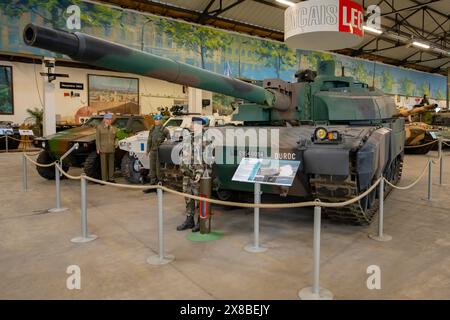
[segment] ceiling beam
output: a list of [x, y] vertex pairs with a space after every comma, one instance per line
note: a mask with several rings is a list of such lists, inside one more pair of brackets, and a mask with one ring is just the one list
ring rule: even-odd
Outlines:
[[417, 4], [412, 6], [397, 10], [393, 9], [393, 11], [386, 13], [381, 14], [381, 17], [390, 15], [398, 13], [415, 9], [420, 9], [428, 5], [436, 2], [440, 2], [442, 0], [430, 0], [429, 2], [425, 3]]

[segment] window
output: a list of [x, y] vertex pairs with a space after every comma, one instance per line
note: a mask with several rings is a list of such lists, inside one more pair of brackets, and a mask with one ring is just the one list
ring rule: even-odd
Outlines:
[[114, 121], [113, 125], [120, 129], [126, 128], [128, 122], [128, 118], [118, 118]]
[[132, 121], [131, 128], [133, 131], [134, 132], [138, 132], [143, 131], [147, 129], [144, 123], [143, 123], [142, 119], [135, 119]]
[[164, 126], [167, 127], [177, 127], [181, 126], [181, 125], [183, 121], [182, 119], [172, 119], [168, 121], [167, 121]]

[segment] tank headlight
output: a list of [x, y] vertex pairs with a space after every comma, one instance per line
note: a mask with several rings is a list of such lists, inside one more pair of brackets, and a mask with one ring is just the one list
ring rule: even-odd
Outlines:
[[320, 127], [315, 130], [314, 135], [316, 140], [323, 140], [328, 137], [327, 136], [328, 133], [326, 129], [322, 127]]
[[42, 145], [43, 148], [45, 148], [46, 144], [44, 140], [41, 145]]
[[329, 131], [325, 128], [323, 127], [320, 127], [316, 128], [312, 137], [312, 141], [315, 143], [326, 143], [330, 144], [339, 143], [342, 141], [342, 137], [340, 133], [338, 131], [334, 130]]

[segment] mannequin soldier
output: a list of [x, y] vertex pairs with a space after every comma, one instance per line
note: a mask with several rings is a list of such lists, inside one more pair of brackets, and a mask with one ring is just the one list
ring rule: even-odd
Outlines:
[[112, 124], [112, 114], [108, 113], [104, 115], [102, 123], [97, 126], [96, 133], [96, 146], [97, 152], [100, 156], [101, 164], [101, 170], [102, 180], [109, 182], [114, 182], [114, 174], [115, 166], [114, 162], [115, 158], [115, 149], [117, 141], [117, 129]]
[[[193, 136], [193, 127], [189, 128], [191, 132], [183, 135], [184, 139], [190, 137], [189, 141], [183, 141], [183, 160], [180, 167], [183, 177], [183, 192], [189, 194], [197, 196], [199, 195], [200, 185], [200, 180], [205, 170], [207, 170], [206, 165], [202, 158], [202, 145], [203, 143], [200, 136], [200, 141], [194, 141]], [[192, 229], [192, 232], [198, 232], [200, 229], [200, 219], [198, 218], [195, 224], [195, 214], [199, 209], [199, 201], [185, 197], [186, 207], [186, 220], [176, 228], [180, 231], [188, 229]], [[201, 118], [193, 118], [193, 126], [196, 124], [200, 126], [200, 130], [202, 130], [201, 126], [207, 123], [205, 119]], [[189, 148], [192, 150], [187, 150], [184, 148]]]
[[[166, 139], [170, 139], [170, 133], [168, 129], [162, 126], [162, 116], [158, 114], [153, 116], [154, 124], [152, 128], [150, 129], [147, 142], [147, 150], [150, 162], [150, 184], [152, 185], [156, 184], [162, 180], [160, 169], [160, 164], [158, 152], [158, 148]], [[147, 189], [142, 192], [149, 193], [154, 191], [154, 189]]]

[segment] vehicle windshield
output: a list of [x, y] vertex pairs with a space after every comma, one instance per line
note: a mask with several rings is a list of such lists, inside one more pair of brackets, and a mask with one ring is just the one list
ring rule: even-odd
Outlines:
[[113, 122], [113, 126], [114, 126], [120, 129], [126, 128], [128, 122], [128, 118], [116, 118]]
[[[117, 118], [115, 119], [114, 119], [112, 125], [120, 129], [124, 128], [126, 127], [128, 122], [128, 118]], [[103, 118], [101, 117], [92, 117], [83, 124], [86, 126], [95, 127], [99, 125], [103, 120]]]
[[91, 118], [87, 120], [84, 124], [86, 126], [94, 127], [98, 126], [102, 121], [104, 119], [100, 117], [91, 117]]
[[183, 121], [182, 119], [171, 119], [167, 121], [164, 126], [167, 127], [177, 127], [181, 126], [181, 125]]

